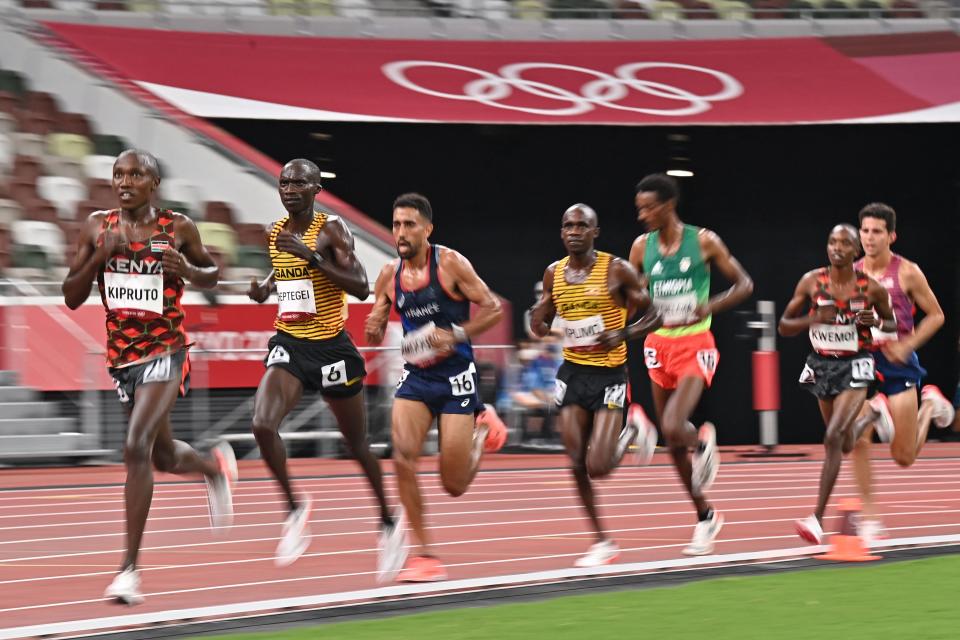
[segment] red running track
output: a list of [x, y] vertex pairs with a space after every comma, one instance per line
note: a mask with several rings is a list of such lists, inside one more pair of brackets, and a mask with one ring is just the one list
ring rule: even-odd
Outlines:
[[[109, 604], [100, 597], [121, 559], [123, 543], [122, 467], [10, 470], [0, 472], [0, 532], [0, 630], [27, 625], [376, 588], [374, 576], [377, 518], [371, 494], [352, 461], [298, 460], [293, 463], [297, 489], [313, 494], [313, 542], [306, 555], [291, 567], [275, 568], [272, 558], [284, 513], [278, 492], [259, 461], [244, 462], [235, 496], [236, 524], [230, 532], [219, 539], [209, 532], [205, 490], [200, 482], [177, 483], [172, 476], [159, 475], [141, 558], [145, 603], [132, 611]], [[493, 455], [487, 458], [467, 495], [455, 499], [444, 493], [435, 474], [435, 460], [424, 459], [421, 483], [428, 507], [428, 521], [451, 580], [567, 568], [593, 542], [562, 456]], [[754, 461], [725, 450], [724, 463], [709, 497], [727, 519], [715, 552], [721, 554], [800, 547], [792, 521], [812, 512], [820, 468], [817, 446], [806, 459]], [[600, 508], [606, 527], [623, 549], [619, 563], [678, 559], [691, 536], [695, 518], [672, 468], [659, 453], [652, 467], [635, 467], [626, 462], [612, 477], [597, 483]], [[877, 498], [891, 538], [960, 534], [960, 445], [930, 443], [913, 468], [899, 469], [877, 445], [875, 468]], [[849, 463], [845, 463], [832, 501], [855, 494]], [[395, 503], [395, 479], [387, 476], [389, 498]], [[829, 531], [838, 523], [831, 509], [824, 527]]]

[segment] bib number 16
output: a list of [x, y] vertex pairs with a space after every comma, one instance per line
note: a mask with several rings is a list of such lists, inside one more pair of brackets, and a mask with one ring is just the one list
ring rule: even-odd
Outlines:
[[466, 396], [474, 394], [476, 390], [476, 385], [474, 377], [474, 370], [471, 368], [455, 376], [449, 378], [451, 387], [451, 391], [454, 396]]

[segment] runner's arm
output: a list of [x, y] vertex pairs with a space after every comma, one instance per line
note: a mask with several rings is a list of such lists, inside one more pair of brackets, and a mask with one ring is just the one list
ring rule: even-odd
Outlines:
[[[642, 286], [637, 272], [629, 263], [616, 258], [613, 263], [613, 267], [621, 282], [621, 286], [628, 309], [628, 318], [633, 316], [639, 311], [646, 311], [641, 317], [618, 332], [619, 341], [631, 340], [643, 337], [661, 327], [663, 322], [662, 315], [656, 308], [651, 306], [651, 300], [646, 289]], [[601, 342], [605, 342], [601, 336]]]
[[390, 311], [392, 304], [391, 286], [398, 262], [394, 260], [384, 266], [378, 276], [374, 290], [374, 299], [371, 310], [366, 319], [365, 326], [365, 338], [367, 343], [375, 346], [382, 343], [387, 325]]
[[199, 288], [210, 289], [216, 286], [219, 279], [219, 268], [203, 244], [198, 230], [194, 222], [189, 218], [181, 214], [176, 214], [175, 223], [175, 233], [180, 245], [179, 249], [169, 248], [163, 251], [163, 267], [165, 275], [174, 275], [188, 281], [193, 285]]
[[554, 319], [556, 315], [556, 309], [553, 302], [552, 295], [555, 268], [557, 263], [553, 263], [546, 269], [542, 280], [543, 286], [540, 299], [531, 307], [530, 314], [530, 330], [536, 337], [541, 338], [549, 334]]
[[753, 281], [736, 258], [732, 256], [729, 250], [717, 234], [704, 228], [702, 235], [701, 247], [705, 257], [713, 264], [728, 281], [732, 282], [733, 286], [711, 297], [707, 304], [709, 314], [715, 314], [732, 308], [744, 301], [753, 293]]
[[879, 323], [875, 324], [881, 331], [888, 332], [895, 332], [897, 328], [894, 314], [892, 308], [889, 294], [885, 288], [872, 278], [869, 278], [868, 285], [868, 295], [879, 318]]
[[65, 303], [70, 310], [75, 310], [85, 302], [89, 296], [95, 279], [99, 270], [107, 259], [107, 251], [110, 247], [105, 243], [97, 247], [96, 242], [104, 215], [102, 212], [95, 212], [88, 217], [79, 235], [75, 257], [61, 287]]
[[910, 351], [915, 351], [928, 342], [944, 324], [945, 319], [944, 314], [936, 296], [931, 289], [925, 276], [918, 266], [912, 263], [905, 263], [906, 271], [904, 280], [909, 294], [914, 304], [924, 312], [925, 316], [915, 328], [913, 334], [901, 338], [901, 342], [908, 343]]
[[644, 289], [648, 289], [649, 284], [648, 277], [643, 268], [643, 264], [648, 234], [643, 234], [636, 238], [631, 247], [628, 261], [634, 268], [637, 272], [641, 284]]
[[248, 297], [255, 302], [262, 303], [266, 301], [269, 296], [275, 289], [275, 270], [271, 270], [270, 274], [261, 282], [258, 282], [256, 278], [251, 278], [250, 287], [247, 292]]
[[478, 275], [469, 261], [455, 250], [447, 250], [441, 252], [438, 266], [453, 276], [455, 288], [468, 300], [479, 308], [477, 314], [461, 326], [468, 339], [481, 334], [499, 322], [503, 315], [502, 307], [499, 299]]
[[342, 219], [336, 216], [331, 216], [318, 234], [316, 252], [308, 260], [311, 267], [319, 270], [335, 285], [361, 301], [366, 300], [370, 293], [368, 276], [364, 267], [356, 256], [354, 239], [351, 232]]
[[[809, 329], [811, 323], [827, 320], [827, 318], [810, 314], [803, 313], [808, 302], [814, 271], [804, 275], [798, 283], [792, 298], [788, 303], [779, 322], [778, 329], [780, 335], [790, 337]], [[834, 309], [834, 320], [835, 318], [835, 307], [828, 307]]]

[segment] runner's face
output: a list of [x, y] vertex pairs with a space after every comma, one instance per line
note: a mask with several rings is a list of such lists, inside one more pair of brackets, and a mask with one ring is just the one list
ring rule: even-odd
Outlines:
[[401, 259], [409, 259], [419, 254], [425, 245], [432, 231], [433, 225], [421, 215], [417, 209], [410, 207], [396, 207], [393, 213], [393, 224], [392, 229], [398, 255]]
[[121, 156], [114, 164], [113, 171], [112, 185], [121, 207], [127, 210], [132, 210], [150, 204], [154, 192], [159, 184], [159, 180], [147, 166], [143, 165], [136, 154], [130, 153]]
[[865, 216], [861, 222], [859, 232], [864, 251], [867, 256], [872, 257], [885, 254], [890, 248], [895, 236], [888, 231], [886, 227], [886, 221], [880, 218]]
[[315, 196], [320, 189], [319, 185], [312, 181], [307, 167], [297, 164], [292, 164], [284, 167], [278, 181], [278, 191], [283, 205], [289, 214], [296, 214], [308, 209], [312, 208]]
[[827, 253], [830, 264], [835, 267], [843, 267], [851, 265], [856, 258], [859, 252], [858, 244], [848, 229], [838, 226], [833, 229], [828, 238]]
[[651, 231], [657, 230], [662, 228], [666, 225], [669, 201], [665, 202], [659, 201], [657, 192], [647, 191], [641, 191], [635, 195], [635, 203], [638, 214], [638, 221], [642, 223]]
[[566, 249], [569, 254], [583, 254], [593, 249], [594, 241], [599, 231], [595, 218], [579, 209], [573, 209], [566, 212], [562, 217], [561, 238]]

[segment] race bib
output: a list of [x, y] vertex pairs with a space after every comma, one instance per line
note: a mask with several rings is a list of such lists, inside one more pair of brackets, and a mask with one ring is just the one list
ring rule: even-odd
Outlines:
[[472, 362], [467, 370], [453, 377], [449, 377], [449, 381], [451, 385], [451, 391], [453, 396], [466, 396], [473, 395], [476, 390], [476, 384], [474, 376], [475, 370], [475, 366]]
[[298, 279], [294, 280], [276, 280], [278, 304], [278, 318], [284, 322], [302, 322], [316, 316], [317, 312], [313, 283], [311, 279]]
[[421, 367], [429, 365], [437, 360], [437, 351], [430, 343], [430, 337], [436, 329], [434, 322], [430, 322], [415, 330], [407, 333], [403, 338], [401, 342], [401, 354], [404, 360], [413, 365]]
[[697, 307], [697, 297], [696, 293], [692, 292], [691, 293], [672, 296], [656, 297], [653, 301], [654, 306], [658, 309], [663, 317], [663, 324], [665, 327], [689, 324], [695, 317], [694, 313]]
[[626, 384], [622, 383], [605, 387], [603, 401], [607, 408], [612, 410], [618, 408], [622, 409], [624, 406], [626, 394]]
[[563, 329], [564, 333], [563, 347], [568, 349], [575, 350], [593, 350], [590, 348], [597, 347], [597, 338], [604, 330], [604, 324], [602, 316], [596, 315], [580, 320], [565, 320]]
[[860, 350], [856, 326], [852, 324], [847, 325], [831, 324], [811, 324], [809, 332], [810, 343], [817, 352], [835, 352], [856, 353]]
[[119, 273], [105, 271], [103, 275], [105, 295], [108, 309], [115, 311], [125, 317], [144, 318], [161, 316], [163, 312], [163, 277], [160, 273], [152, 275]]
[[557, 406], [561, 406], [565, 397], [567, 389], [566, 383], [559, 379], [555, 379], [555, 402]]

